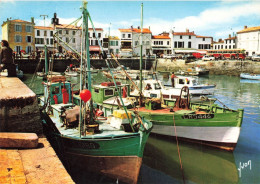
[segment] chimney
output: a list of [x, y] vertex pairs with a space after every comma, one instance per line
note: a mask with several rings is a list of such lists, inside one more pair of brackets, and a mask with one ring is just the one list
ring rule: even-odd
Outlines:
[[218, 41], [219, 42], [223, 41], [222, 40], [221, 37]]
[[34, 17], [31, 17], [31, 21], [33, 25], [34, 23]]
[[149, 29], [150, 31], [150, 27], [149, 25]]
[[133, 26], [131, 26], [131, 30], [133, 31]]
[[247, 29], [247, 26], [245, 24], [244, 29]]
[[229, 38], [231, 38], [231, 34], [229, 34]]
[[140, 26], [138, 26], [138, 29], [140, 29]]
[[189, 33], [189, 29], [186, 29], [186, 32]]

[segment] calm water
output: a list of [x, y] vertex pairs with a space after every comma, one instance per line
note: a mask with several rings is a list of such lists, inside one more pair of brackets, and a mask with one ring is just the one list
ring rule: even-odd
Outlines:
[[[237, 146], [234, 152], [232, 153], [199, 145], [196, 145], [183, 142], [179, 142], [182, 164], [184, 173], [185, 183], [201, 183], [205, 184], [212, 183], [242, 183], [247, 184], [260, 183], [260, 81], [241, 80], [239, 77], [227, 76], [211, 75], [206, 78], [198, 78], [201, 83], [217, 84], [216, 91], [214, 96], [221, 102], [233, 109], [242, 108], [245, 110], [241, 132]], [[156, 184], [167, 183], [183, 183], [175, 138], [166, 138], [155, 136], [150, 136], [146, 145], [144, 155], [142, 168], [141, 169], [138, 183], [152, 183]], [[90, 181], [87, 179], [78, 179], [79, 175], [75, 180], [78, 183], [115, 183], [115, 181], [94, 180]], [[42, 93], [41, 79], [36, 79], [31, 88], [37, 93]], [[100, 73], [93, 76], [96, 82], [107, 80]], [[32, 75], [26, 75], [24, 81], [29, 85], [31, 81]], [[78, 78], [71, 78], [71, 82], [78, 83]], [[170, 81], [159, 76], [164, 82], [170, 84]], [[247, 167], [241, 168], [244, 165], [247, 163]], [[237, 170], [241, 167], [240, 172]]]

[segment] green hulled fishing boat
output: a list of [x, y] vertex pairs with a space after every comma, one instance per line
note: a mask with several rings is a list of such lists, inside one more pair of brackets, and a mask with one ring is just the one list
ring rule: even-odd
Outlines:
[[[137, 183], [139, 172], [141, 166], [143, 153], [146, 142], [152, 127], [152, 123], [133, 113], [129, 112], [125, 109], [116, 111], [108, 118], [102, 118], [98, 117], [91, 98], [91, 75], [89, 53], [81, 52], [81, 58], [80, 93], [80, 99], [73, 95], [71, 82], [66, 82], [64, 77], [51, 77], [44, 84], [44, 96], [40, 97], [40, 101], [43, 109], [41, 114], [47, 137], [54, 141], [63, 159], [73, 167], [74, 165], [83, 167], [92, 172], [97, 172], [126, 183]], [[92, 27], [95, 32], [95, 29], [88, 11], [86, 8], [87, 3], [84, 1], [82, 9], [83, 26], [82, 27], [82, 46], [82, 50], [89, 51], [88, 28], [88, 20], [92, 23]], [[86, 89], [86, 74], [88, 72], [88, 89]], [[106, 61], [104, 52], [103, 56]]]

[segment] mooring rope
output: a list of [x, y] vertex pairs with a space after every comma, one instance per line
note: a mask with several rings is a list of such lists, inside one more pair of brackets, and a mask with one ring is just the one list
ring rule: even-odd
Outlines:
[[174, 114], [173, 112], [173, 118], [174, 128], [176, 140], [177, 145], [178, 153], [180, 164], [181, 171], [182, 173], [183, 183], [185, 184], [185, 180], [183, 168], [182, 164], [180, 151], [179, 146], [177, 133], [176, 128]]

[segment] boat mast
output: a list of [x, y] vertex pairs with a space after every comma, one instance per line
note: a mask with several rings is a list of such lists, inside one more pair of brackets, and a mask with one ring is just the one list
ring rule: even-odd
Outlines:
[[142, 57], [143, 53], [142, 55], [143, 45], [143, 3], [141, 3], [141, 27], [140, 42], [140, 95], [139, 104], [141, 107], [142, 101], [142, 67], [143, 59]]

